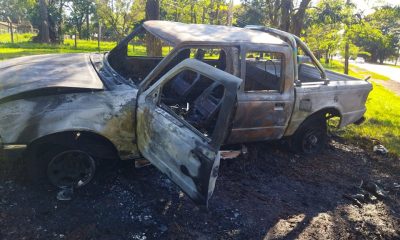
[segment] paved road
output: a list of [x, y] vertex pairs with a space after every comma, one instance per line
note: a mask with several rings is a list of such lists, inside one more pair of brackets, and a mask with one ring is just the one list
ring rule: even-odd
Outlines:
[[373, 72], [386, 76], [395, 81], [400, 83], [400, 68], [393, 67], [385, 65], [373, 64], [368, 63], [360, 64], [359, 64], [351, 63], [361, 68], [363, 68], [372, 72]]

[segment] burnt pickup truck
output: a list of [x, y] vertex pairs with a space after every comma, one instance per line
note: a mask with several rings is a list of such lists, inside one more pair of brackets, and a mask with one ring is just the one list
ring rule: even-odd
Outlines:
[[[79, 187], [90, 182], [99, 166], [119, 159], [126, 160], [146, 159], [182, 188], [185, 193], [197, 203], [206, 204], [213, 192], [218, 173], [221, 147], [236, 144], [287, 138], [294, 150], [306, 153], [318, 152], [323, 146], [327, 133], [327, 118], [335, 116], [340, 118], [339, 128], [362, 120], [365, 110], [365, 103], [372, 86], [366, 81], [324, 70], [303, 42], [293, 35], [274, 29], [256, 26], [244, 28], [221, 26], [186, 24], [162, 21], [147, 21], [137, 28], [111, 51], [104, 54], [81, 54], [47, 55], [23, 57], [0, 63], [0, 138], [2, 158], [23, 157], [29, 167], [29, 175], [46, 177], [53, 185], [60, 187], [68, 186]], [[154, 46], [146, 51], [130, 42], [149, 38]], [[162, 51], [157, 51], [156, 45], [162, 45]]]

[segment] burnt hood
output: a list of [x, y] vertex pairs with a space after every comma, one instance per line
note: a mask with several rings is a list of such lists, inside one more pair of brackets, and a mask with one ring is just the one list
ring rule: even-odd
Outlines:
[[6, 98], [26, 92], [31, 92], [36, 90], [56, 88], [101, 89], [105, 87], [92, 66], [88, 54], [50, 54], [48, 55], [40, 55], [16, 58], [11, 60], [0, 62], [0, 99]]

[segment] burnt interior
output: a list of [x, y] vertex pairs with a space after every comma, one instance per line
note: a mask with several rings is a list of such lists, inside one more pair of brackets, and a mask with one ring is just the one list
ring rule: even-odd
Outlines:
[[278, 53], [255, 52], [253, 53], [248, 53], [246, 57], [245, 87], [245, 91], [267, 91], [274, 90], [278, 91], [281, 89], [282, 81], [282, 77], [281, 73], [283, 61], [283, 55]]
[[[163, 60], [163, 56], [152, 57], [146, 56], [129, 56], [127, 46], [122, 46], [120, 50], [117, 51], [113, 50], [108, 57], [108, 61], [113, 69], [125, 78], [137, 83], [141, 82], [151, 71], [155, 69], [158, 64]], [[174, 67], [187, 58], [194, 58], [222, 70], [226, 70], [227, 63], [226, 60], [226, 54], [224, 50], [220, 49], [185, 48], [179, 51], [169, 62], [158, 75], [155, 79], [156, 81]]]
[[221, 105], [225, 90], [224, 86], [197, 72], [189, 70], [184, 70], [173, 77], [162, 89], [160, 102], [162, 107], [175, 114], [183, 120], [206, 136], [211, 136], [213, 132]]

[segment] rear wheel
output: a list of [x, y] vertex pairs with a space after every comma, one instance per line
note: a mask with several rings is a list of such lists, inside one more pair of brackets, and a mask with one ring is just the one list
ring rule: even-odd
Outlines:
[[304, 122], [290, 139], [290, 146], [292, 150], [298, 153], [313, 154], [321, 152], [325, 146], [327, 141], [327, 127], [326, 118], [323, 116], [316, 116], [308, 119]]

